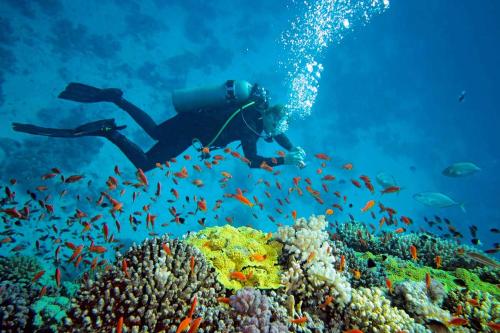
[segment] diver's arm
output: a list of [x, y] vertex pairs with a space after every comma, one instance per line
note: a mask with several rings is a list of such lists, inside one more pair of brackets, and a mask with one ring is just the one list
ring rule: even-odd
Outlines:
[[253, 139], [241, 140], [241, 143], [245, 158], [247, 158], [250, 162], [250, 168], [258, 168], [261, 166], [262, 162], [266, 162], [266, 164], [272, 167], [276, 165], [280, 165], [284, 164], [284, 158], [282, 157], [269, 158], [261, 156], [257, 154], [257, 140]]
[[294, 147], [290, 140], [289, 141], [288, 137], [283, 133], [275, 136], [273, 136], [273, 139], [282, 147], [288, 151], [291, 151]]

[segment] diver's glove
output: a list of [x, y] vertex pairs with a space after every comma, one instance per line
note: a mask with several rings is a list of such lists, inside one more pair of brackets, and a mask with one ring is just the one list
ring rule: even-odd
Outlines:
[[284, 164], [289, 165], [295, 165], [299, 167], [299, 168], [303, 168], [307, 165], [304, 161], [306, 154], [304, 150], [300, 147], [295, 147], [289, 152], [285, 155], [284, 160]]

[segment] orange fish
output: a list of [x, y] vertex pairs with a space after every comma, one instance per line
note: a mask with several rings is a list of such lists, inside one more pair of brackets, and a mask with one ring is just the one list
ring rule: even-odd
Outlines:
[[401, 189], [399, 186], [390, 186], [385, 188], [381, 191], [382, 195], [384, 194], [395, 193], [399, 193]]
[[108, 250], [104, 247], [102, 246], [91, 246], [89, 249], [90, 252], [99, 253], [99, 254], [104, 253]]
[[45, 286], [43, 286], [40, 291], [39, 296], [39, 298], [43, 297], [46, 293], [47, 291], [47, 287]]
[[439, 255], [435, 257], [434, 261], [437, 269], [439, 269], [442, 265], [442, 260], [441, 255], [440, 257]]
[[500, 331], [500, 323], [490, 322], [486, 324], [488, 327], [495, 331], [495, 332]]
[[351, 163], [347, 163], [343, 165], [342, 168], [346, 170], [352, 170], [353, 168], [353, 164]]
[[293, 210], [291, 213], [292, 217], [295, 223], [297, 217], [297, 213], [296, 210]]
[[191, 305], [190, 309], [188, 313], [188, 317], [192, 318], [193, 315], [196, 308], [197, 302], [197, 296], [195, 295], [191, 304]]
[[207, 209], [207, 205], [205, 199], [202, 199], [198, 201], [197, 204], [198, 209], [202, 211], [206, 211]]
[[55, 278], [57, 287], [60, 287], [61, 279], [61, 272], [59, 268], [56, 268], [55, 274]]
[[447, 323], [451, 326], [463, 326], [467, 324], [468, 322], [468, 320], [463, 318], [456, 317], [454, 318], [453, 318]]
[[124, 317], [123, 316], [119, 316], [121, 317], [119, 318], [117, 324], [116, 333], [122, 333]]
[[425, 281], [426, 285], [426, 289], [429, 290], [430, 290], [432, 280], [431, 279], [430, 273], [428, 272], [426, 272]]
[[340, 272], [343, 272], [345, 268], [345, 256], [343, 255], [341, 255], [339, 269]]
[[274, 169], [270, 166], [264, 161], [263, 161], [260, 166], [260, 168], [270, 172], [274, 171], [272, 170]]
[[478, 300], [474, 299], [468, 299], [467, 302], [473, 306], [476, 307], [480, 307], [480, 304]]
[[334, 300], [333, 296], [329, 295], [327, 295], [325, 299], [324, 303], [320, 304], [319, 307], [320, 309], [324, 309]]
[[332, 159], [327, 155], [323, 153], [317, 153], [319, 154], [315, 154], [314, 156], [319, 159], [322, 160], [326, 160], [328, 161]]
[[162, 243], [162, 247], [163, 249], [167, 255], [171, 255], [171, 250], [168, 245], [167, 243]]
[[369, 210], [375, 205], [375, 201], [373, 200], [369, 200], [361, 210], [363, 212], [365, 212]]
[[411, 245], [410, 248], [410, 252], [412, 259], [412, 260], [416, 261], [418, 260], [417, 253], [417, 248], [413, 245]]
[[315, 258], [316, 254], [316, 252], [314, 251], [312, 251], [307, 258], [306, 263], [308, 264]]
[[343, 332], [344, 333], [363, 333], [363, 331], [358, 329], [350, 329]]
[[325, 213], [327, 215], [333, 215], [334, 213], [333, 209], [330, 209], [330, 208], [326, 210]]
[[127, 261], [128, 260], [124, 259], [122, 261], [122, 270], [129, 279], [130, 277], [130, 273], [128, 271], [128, 266]]
[[235, 271], [230, 273], [230, 278], [233, 279], [238, 280], [242, 282], [246, 281], [248, 279], [248, 275], [246, 275], [243, 273], [239, 271]]
[[393, 291], [392, 287], [393, 287], [392, 285], [392, 281], [390, 279], [386, 278], [386, 285], [388, 289], [390, 294], [392, 294], [392, 289]]
[[394, 231], [396, 233], [401, 233], [405, 232], [406, 229], [404, 228], [399, 228]]
[[188, 333], [195, 333], [197, 332], [203, 318], [201, 317], [199, 317], [192, 321], [191, 325], [189, 329]]
[[266, 255], [258, 254], [260, 253], [255, 253], [251, 255], [250, 254], [250, 258], [255, 261], [264, 261], [267, 257]]
[[44, 275], [45, 271], [43, 270], [39, 272], [35, 274], [35, 275], [32, 280], [32, 282], [34, 282], [41, 278]]
[[230, 298], [226, 297], [218, 297], [217, 300], [218, 302], [228, 304], [230, 303]]
[[233, 195], [233, 198], [237, 199], [237, 200], [246, 205], [252, 208], [254, 204], [247, 198], [241, 194], [238, 193], [238, 194]]
[[185, 331], [188, 330], [189, 327], [191, 323], [192, 319], [193, 318], [187, 317], [179, 324], [179, 325], [176, 331], [176, 333], [180, 333]]
[[354, 269], [353, 272], [353, 276], [356, 280], [360, 280], [361, 276], [361, 272], [358, 270]]
[[147, 186], [148, 184], [148, 180], [143, 171], [141, 168], [138, 168], [136, 172], [136, 176], [139, 181], [142, 185]]
[[294, 324], [303, 324], [308, 320], [307, 317], [303, 316], [304, 317], [300, 317], [295, 319], [290, 319], [290, 322]]
[[193, 274], [194, 272], [195, 260], [194, 256], [191, 256], [190, 259], [190, 273]]

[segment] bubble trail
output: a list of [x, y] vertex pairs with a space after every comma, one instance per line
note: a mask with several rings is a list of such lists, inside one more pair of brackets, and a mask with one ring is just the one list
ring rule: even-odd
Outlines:
[[[303, 1], [302, 3], [305, 7], [305, 12], [303, 16], [298, 16], [290, 22], [290, 28], [282, 33], [279, 42], [283, 45], [287, 59], [280, 61], [280, 66], [287, 71], [286, 84], [289, 90], [287, 106], [289, 116], [303, 118], [309, 115], [316, 99], [323, 66], [319, 59], [326, 48], [333, 43], [340, 43], [344, 38], [347, 32], [357, 26], [362, 26], [368, 23], [373, 15], [383, 13], [389, 6], [389, 0], [318, 0], [314, 1]], [[289, 127], [286, 122], [281, 125], [283, 132]], [[298, 2], [294, 0], [292, 6]]]

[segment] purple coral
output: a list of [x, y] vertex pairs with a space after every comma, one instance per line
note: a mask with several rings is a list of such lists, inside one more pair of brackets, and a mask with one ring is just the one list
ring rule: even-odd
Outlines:
[[238, 291], [237, 294], [230, 297], [230, 305], [238, 314], [241, 325], [240, 329], [242, 333], [270, 333], [287, 332], [288, 330], [286, 326], [279, 322], [271, 322], [272, 313], [270, 303], [267, 296], [261, 293], [260, 291], [253, 288], [245, 288]]

